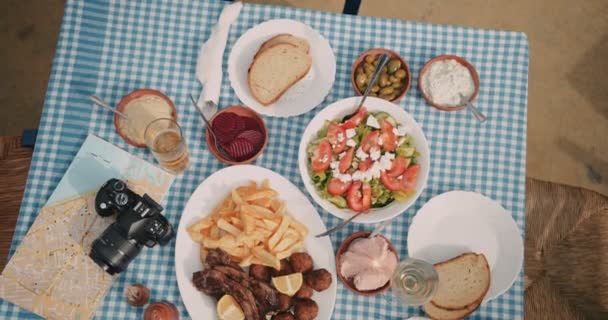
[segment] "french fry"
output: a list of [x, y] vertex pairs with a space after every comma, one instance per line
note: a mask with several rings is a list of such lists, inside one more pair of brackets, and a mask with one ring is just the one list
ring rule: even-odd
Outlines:
[[265, 250], [263, 247], [259, 246], [258, 247], [254, 247], [252, 250], [253, 254], [261, 261], [263, 265], [269, 266], [275, 268], [276, 270], [280, 270], [280, 259], [279, 259], [274, 255]]
[[285, 235], [276, 245], [272, 250], [274, 252], [279, 252], [283, 251], [287, 249], [296, 242], [298, 241], [298, 238], [291, 236], [289, 236]]
[[275, 222], [274, 220], [268, 219], [264, 219], [263, 221], [264, 223], [267, 227], [267, 229], [274, 230], [278, 227], [279, 223]]
[[250, 254], [244, 258], [239, 262], [239, 266], [242, 267], [249, 267], [252, 263], [254, 256], [253, 254]]
[[[270, 198], [259, 198], [261, 199], [256, 199], [248, 202], [251, 204], [257, 205], [265, 208], [270, 209], [270, 206], [272, 202], [272, 199]], [[275, 210], [270, 210], [273, 211]]]
[[259, 214], [266, 217], [275, 215], [274, 214], [274, 212], [264, 207], [256, 205], [249, 205], [249, 207]]
[[261, 221], [254, 218], [255, 217], [245, 214], [241, 214], [241, 219], [243, 223], [243, 228], [245, 233], [248, 234], [252, 232], [258, 225], [259, 227], [259, 221]]
[[274, 198], [276, 199], [273, 199], [270, 205], [270, 207], [269, 209], [275, 212], [276, 212], [283, 202], [278, 199]]
[[244, 201], [252, 201], [262, 199], [272, 199], [276, 197], [277, 196], [277, 192], [273, 190], [269, 189], [266, 190], [258, 191], [251, 194], [243, 198]]
[[274, 249], [274, 248], [285, 232], [289, 226], [291, 222], [292, 219], [288, 215], [284, 215], [279, 226], [272, 236], [270, 238], [268, 241], [268, 246], [270, 250]]
[[240, 196], [236, 189], [234, 189], [231, 191], [232, 201], [233, 201], [238, 205], [243, 205], [245, 203]]
[[224, 219], [222, 218], [218, 220], [217, 223], [218, 228], [219, 228], [235, 236], [238, 236], [242, 234], [241, 230], [232, 225], [227, 221]]
[[220, 237], [221, 236], [219, 227], [216, 225], [212, 227], [210, 231], [209, 238], [218, 240]]
[[308, 228], [296, 220], [294, 219], [292, 219], [292, 221], [291, 226], [297, 231], [301, 234], [302, 238], [306, 237], [308, 234], [309, 233]]
[[202, 264], [205, 264], [206, 256], [207, 258], [208, 249], [204, 246], [201, 245], [200, 248], [199, 252], [200, 254], [200, 260]]
[[264, 179], [266, 180], [263, 180], [262, 185], [262, 189], [270, 189], [270, 185], [268, 179]]

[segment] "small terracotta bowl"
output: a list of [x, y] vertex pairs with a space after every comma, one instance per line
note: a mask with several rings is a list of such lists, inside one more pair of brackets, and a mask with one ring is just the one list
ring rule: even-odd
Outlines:
[[456, 61], [467, 68], [471, 74], [475, 85], [475, 89], [470, 99], [471, 103], [475, 99], [478, 93], [480, 84], [479, 77], [477, 72], [473, 65], [463, 58], [458, 56], [452, 55], [440, 55], [430, 60], [424, 65], [419, 74], [418, 83], [419, 89], [424, 99], [432, 106], [440, 110], [445, 111], [457, 111], [462, 109], [466, 107], [466, 104], [461, 105], [457, 106], [445, 106], [439, 105], [433, 102], [426, 94], [423, 89], [422, 81], [424, 73], [428, 70], [433, 63], [441, 61], [448, 60], [452, 59]]
[[257, 121], [264, 137], [263, 143], [257, 153], [250, 158], [243, 161], [232, 161], [225, 158], [220, 154], [213, 142], [213, 138], [208, 128], [205, 129], [206, 133], [205, 138], [208, 147], [212, 154], [219, 160], [224, 163], [231, 165], [247, 164], [258, 158], [266, 147], [268, 139], [268, 133], [266, 125], [262, 117], [252, 109], [242, 106], [228, 106], [230, 107], [223, 108], [212, 117], [209, 121], [212, 126], [215, 118], [220, 114], [226, 112], [231, 112], [240, 116], [252, 118]]
[[[357, 290], [352, 280], [353, 279], [348, 279], [343, 276], [340, 271], [342, 262], [341, 259], [341, 255], [348, 250], [349, 247], [352, 242], [357, 239], [366, 237], [370, 235], [372, 231], [359, 231], [352, 234], [345, 239], [341, 244], [336, 254], [336, 264], [337, 274], [340, 279], [347, 288], [354, 293], [366, 296], [371, 296], [379, 294], [384, 292], [390, 288], [391, 284], [390, 280], [383, 286], [374, 290], [367, 291], [363, 291]], [[397, 251], [389, 240], [385, 237], [381, 235], [377, 235], [384, 239], [388, 244], [389, 250], [393, 252], [397, 257], [397, 261], [399, 261], [399, 257]]]
[[400, 60], [402, 65], [407, 73], [406, 78], [407, 81], [405, 87], [402, 88], [400, 94], [390, 101], [395, 102], [403, 98], [409, 90], [411, 82], [411, 75], [409, 66], [405, 60], [399, 55], [395, 52], [389, 49], [381, 48], [373, 48], [362, 53], [355, 61], [352, 66], [351, 73], [351, 84], [355, 91], [359, 96], [364, 94], [358, 88], [356, 84], [356, 69], [363, 63], [366, 56], [370, 54], [375, 55], [379, 55], [383, 53], [387, 52], [394, 58]]
[[[141, 97], [147, 95], [155, 95], [160, 97], [166, 101], [172, 109], [171, 116], [172, 119], [177, 120], [177, 114], [175, 106], [171, 99], [165, 95], [161, 92], [153, 89], [140, 89], [133, 91], [123, 97], [118, 104], [116, 108], [119, 112], [124, 112], [126, 105], [133, 100]], [[117, 114], [115, 114], [113, 119], [115, 128], [118, 133], [127, 143], [136, 147], [144, 148], [147, 145], [144, 143], [138, 143], [132, 140], [125, 134], [119, 129], [119, 123], [124, 120]]]

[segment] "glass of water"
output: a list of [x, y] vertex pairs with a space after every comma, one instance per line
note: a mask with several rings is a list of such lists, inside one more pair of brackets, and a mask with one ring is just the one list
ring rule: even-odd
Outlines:
[[437, 289], [438, 285], [438, 276], [434, 266], [430, 263], [423, 260], [408, 257], [399, 263], [391, 279], [391, 290], [393, 297], [397, 299], [397, 303], [407, 306], [419, 306], [424, 304], [431, 300]]

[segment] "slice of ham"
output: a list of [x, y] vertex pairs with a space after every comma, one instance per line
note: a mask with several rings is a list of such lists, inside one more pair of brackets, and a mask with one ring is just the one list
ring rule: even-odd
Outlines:
[[340, 258], [341, 262], [340, 272], [344, 277], [352, 280], [357, 290], [366, 291], [373, 290], [383, 286], [389, 281], [398, 263], [395, 253], [390, 250], [386, 241], [380, 237], [376, 237], [372, 239], [364, 238], [358, 239], [352, 242], [347, 251], [342, 254]]

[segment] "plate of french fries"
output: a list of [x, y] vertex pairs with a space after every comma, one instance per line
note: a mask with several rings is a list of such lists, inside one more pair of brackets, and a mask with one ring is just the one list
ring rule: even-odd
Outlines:
[[175, 261], [177, 279], [182, 299], [192, 319], [209, 319], [210, 315], [216, 316], [215, 310], [216, 300], [198, 291], [191, 282], [192, 274], [204, 268], [203, 262], [208, 250], [220, 248], [230, 255], [241, 267], [246, 268], [253, 264], [260, 264], [279, 269], [281, 260], [289, 257], [294, 252], [306, 252], [313, 258], [316, 268], [326, 268], [332, 275], [332, 286], [323, 292], [315, 292], [314, 300], [318, 302], [319, 310], [318, 319], [330, 319], [335, 301], [336, 293], [336, 278], [333, 248], [329, 237], [317, 238], [312, 236], [327, 230], [318, 213], [308, 199], [296, 186], [280, 175], [268, 169], [251, 165], [240, 165], [225, 168], [215, 173], [202, 182], [191, 196], [182, 214], [177, 233]]

